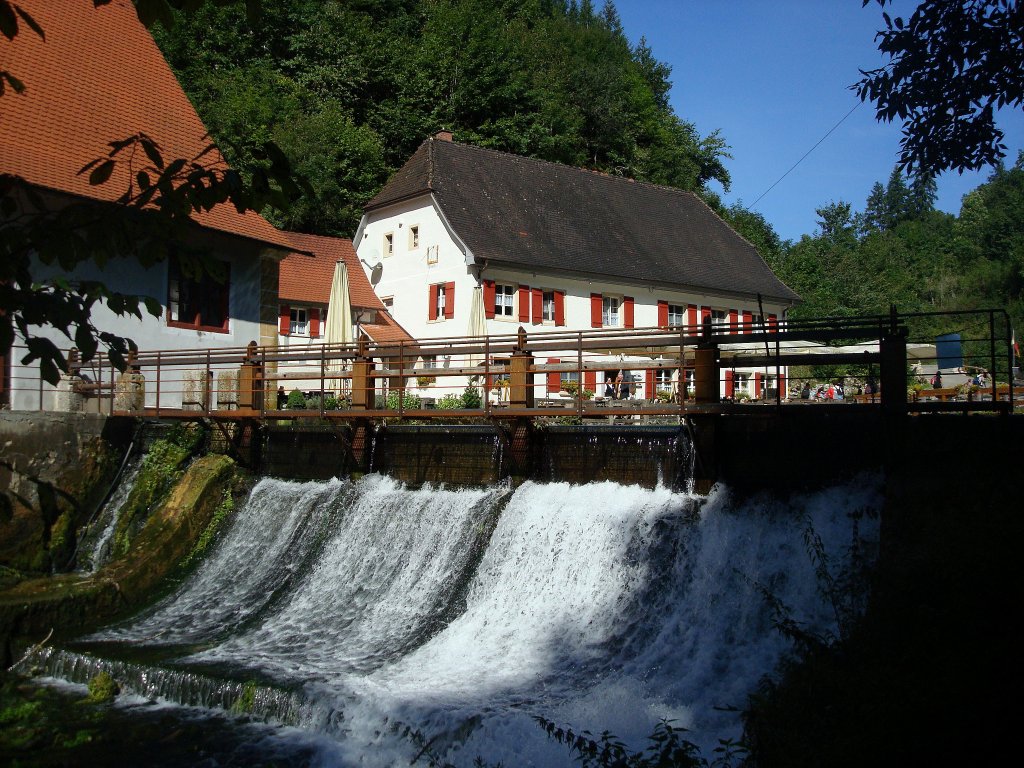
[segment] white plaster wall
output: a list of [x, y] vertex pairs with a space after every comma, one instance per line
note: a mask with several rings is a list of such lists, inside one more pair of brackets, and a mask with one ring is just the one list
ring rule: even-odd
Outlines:
[[[472, 295], [476, 282], [466, 265], [466, 259], [460, 247], [451, 236], [429, 198], [425, 197], [371, 213], [365, 220], [356, 250], [368, 278], [375, 263], [383, 263], [382, 276], [374, 291], [383, 299], [392, 298], [391, 314], [416, 340], [467, 335]], [[656, 327], [658, 323], [658, 301], [685, 306], [691, 304], [741, 312], [760, 314], [756, 299], [644, 285], [635, 285], [488, 266], [481, 275], [481, 279], [536, 288], [565, 291], [565, 325], [521, 323], [518, 318], [518, 292], [515, 300], [516, 314], [511, 318], [494, 317], [486, 322], [489, 335], [513, 335], [522, 324], [529, 334], [548, 332], [591, 330], [591, 293], [634, 298], [634, 328]], [[455, 282], [455, 318], [429, 321], [427, 285]], [[786, 304], [764, 302], [764, 315], [775, 314], [781, 323]], [[416, 250], [409, 247], [409, 229], [419, 225], [421, 245]], [[389, 232], [394, 234], [394, 254], [384, 257], [384, 235]], [[427, 248], [438, 246], [437, 264], [427, 264]], [[545, 396], [546, 387], [538, 376], [537, 396]], [[462, 384], [453, 381], [451, 391], [461, 391]], [[441, 394], [450, 390], [438, 388], [431, 393]], [[545, 357], [559, 357], [558, 353], [545, 353]], [[624, 314], [620, 305], [620, 328]]]
[[[227, 334], [168, 327], [166, 322], [168, 265], [164, 262], [146, 269], [133, 259], [118, 259], [111, 261], [102, 271], [93, 265], [84, 265], [74, 274], [77, 279], [97, 279], [106, 283], [112, 290], [139, 295], [150, 295], [160, 302], [162, 308], [161, 317], [153, 317], [143, 308], [142, 320], [130, 315], [117, 316], [104, 305], [94, 305], [93, 323], [98, 329], [133, 338], [140, 350], [181, 350], [186, 349], [244, 347], [251, 341], [260, 342], [259, 312], [260, 290], [259, 258], [254, 255], [244, 257], [218, 253], [216, 257], [230, 263], [229, 328]], [[17, 410], [50, 410], [54, 407], [53, 388], [46, 384], [42, 384], [42, 398], [37, 363], [25, 366], [20, 363], [25, 351], [17, 348], [17, 341], [11, 361], [11, 409]], [[48, 327], [34, 330], [40, 336], [48, 338], [66, 353], [75, 344], [60, 332]], [[161, 407], [179, 407], [181, 400], [180, 392], [161, 391]], [[156, 405], [155, 388], [150, 381], [147, 386], [146, 405]]]

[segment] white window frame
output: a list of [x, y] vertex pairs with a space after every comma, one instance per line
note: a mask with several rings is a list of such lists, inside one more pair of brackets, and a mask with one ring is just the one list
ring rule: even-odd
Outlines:
[[687, 306], [680, 304], [670, 304], [668, 306], [668, 317], [667, 322], [669, 326], [682, 326], [686, 324], [686, 316]]
[[648, 397], [653, 398], [657, 391], [665, 391], [672, 392], [674, 383], [675, 369], [669, 368], [655, 369], [655, 393], [648, 393]]
[[516, 320], [516, 299], [517, 289], [515, 285], [509, 284], [495, 283], [495, 319]]
[[621, 296], [616, 296], [604, 295], [602, 298], [602, 323], [603, 327], [621, 327], [623, 318], [622, 307], [623, 302]]
[[710, 308], [710, 316], [713, 327], [717, 328], [721, 328], [729, 324], [729, 314], [727, 310], [714, 308]]
[[290, 307], [289, 331], [289, 335], [294, 336], [309, 336], [309, 313], [307, 307]]
[[555, 291], [542, 289], [542, 302], [541, 319], [543, 323], [555, 323]]
[[445, 314], [446, 294], [446, 283], [437, 283], [433, 286], [436, 293], [436, 309], [437, 313], [435, 319], [429, 322], [443, 321], [447, 319]]

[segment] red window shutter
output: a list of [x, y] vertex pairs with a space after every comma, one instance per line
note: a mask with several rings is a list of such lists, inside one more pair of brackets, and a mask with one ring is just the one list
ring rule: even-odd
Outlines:
[[787, 399], [786, 378], [785, 374], [780, 372], [778, 378], [778, 390], [782, 399]]
[[279, 333], [283, 335], [290, 335], [290, 305], [281, 305], [279, 321]]
[[[561, 388], [561, 374], [557, 371], [550, 371], [547, 375], [547, 393], [557, 393]], [[558, 364], [561, 360], [557, 358], [548, 358], [546, 363], [553, 364]]]
[[317, 308], [311, 308], [309, 310], [310, 320], [309, 318], [310, 336], [312, 338], [318, 338], [320, 335], [320, 310]]
[[747, 332], [753, 331], [753, 317], [752, 312], [744, 311], [742, 314], [743, 330]]
[[521, 284], [518, 289], [519, 313], [519, 321], [522, 323], [530, 321], [530, 288]]
[[773, 314], [769, 314], [767, 319], [767, 323], [769, 328], [769, 332], [776, 332], [778, 324], [777, 321], [777, 316]]
[[494, 280], [483, 280], [483, 293], [485, 316], [488, 319], [493, 319], [495, 316], [496, 290]]
[[668, 302], [666, 301], [659, 300], [657, 304], [658, 306], [658, 318], [657, 322], [659, 327], [666, 328], [668, 327]]
[[454, 317], [455, 309], [455, 282], [449, 282], [445, 284], [445, 303], [444, 312], [446, 320]]
[[738, 311], [734, 309], [729, 309], [729, 315], [730, 333], [734, 334], [739, 332], [739, 324], [738, 326], [739, 318]]
[[623, 307], [624, 327], [630, 329], [634, 327], [634, 297], [625, 296], [623, 300]]
[[754, 377], [754, 398], [761, 398], [762, 386], [762, 374], [759, 372], [755, 372]]
[[438, 315], [438, 295], [439, 285], [428, 285], [428, 320], [432, 321], [437, 319]]
[[710, 307], [705, 306], [701, 308], [701, 324], [702, 324], [711, 317], [711, 313], [712, 311]]
[[645, 372], [645, 398], [649, 400], [653, 400], [656, 398], [655, 385], [655, 371], [650, 369]]
[[724, 375], [725, 379], [725, 396], [729, 398], [733, 397], [735, 391], [733, 371], [727, 370]]
[[555, 326], [565, 326], [565, 291], [554, 291]]
[[600, 328], [603, 324], [602, 320], [603, 300], [602, 294], [591, 293], [590, 297], [591, 303], [591, 324], [593, 328]]
[[597, 393], [597, 376], [596, 371], [584, 371], [584, 388]]
[[536, 288], [531, 290], [532, 306], [532, 320], [533, 324], [542, 324], [543, 304], [543, 290]]
[[689, 304], [687, 310], [687, 324], [690, 330], [690, 333], [695, 333], [699, 330], [698, 325], [697, 306], [693, 304]]

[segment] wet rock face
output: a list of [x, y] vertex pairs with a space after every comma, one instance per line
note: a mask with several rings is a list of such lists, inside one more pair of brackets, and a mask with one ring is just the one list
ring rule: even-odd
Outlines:
[[0, 660], [7, 666], [27, 647], [44, 639], [52, 629], [54, 640], [82, 633], [144, 605], [165, 578], [185, 560], [214, 519], [217, 511], [234, 487], [236, 464], [224, 455], [207, 455], [194, 460], [170, 489], [164, 501], [154, 510], [132, 541], [128, 553], [91, 575], [70, 574], [26, 580], [0, 592]]
[[131, 438], [132, 423], [91, 414], [2, 412], [0, 416], [0, 587], [8, 585], [22, 576], [66, 571], [72, 568], [77, 529], [84, 524], [104, 495], [117, 470], [123, 452]]

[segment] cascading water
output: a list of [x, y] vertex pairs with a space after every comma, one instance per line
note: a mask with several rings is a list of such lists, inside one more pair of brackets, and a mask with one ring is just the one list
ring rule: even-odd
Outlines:
[[142, 456], [130, 460], [113, 492], [87, 527], [80, 540], [77, 552], [78, 570], [84, 573], [94, 573], [109, 561], [114, 535], [122, 509], [134, 486], [142, 465]]
[[[854, 534], [871, 543], [877, 539], [876, 518], [857, 515], [878, 508], [879, 484], [867, 480], [782, 502], [762, 497], [736, 502], [724, 488], [707, 497], [605, 482], [583, 485], [526, 483], [516, 489], [407, 488], [383, 476], [369, 475], [354, 483], [261, 481], [216, 550], [181, 589], [134, 622], [92, 636], [101, 656], [116, 656], [118, 643], [175, 650], [160, 672], [122, 668], [121, 674], [136, 677], [135, 692], [205, 706], [234, 706], [240, 681], [262, 680], [269, 704], [254, 710], [324, 736], [324, 765], [408, 765], [421, 747], [403, 735], [406, 726], [420, 732], [434, 754], [457, 765], [472, 765], [474, 758], [511, 765], [569, 764], [566, 748], [547, 739], [534, 715], [597, 733], [606, 729], [636, 747], [662, 717], [676, 721], [709, 758], [718, 738], [737, 737], [744, 698], [787, 650], [787, 641], [773, 627], [766, 591], [812, 631], [828, 631], [836, 624], [804, 545], [810, 526], [837, 568]], [[75, 677], [71, 669], [88, 656], [65, 654], [51, 673]], [[212, 680], [235, 692], [189, 695]], [[285, 727], [274, 737], [286, 741], [299, 731]], [[143, 684], [162, 675], [175, 683]]]

